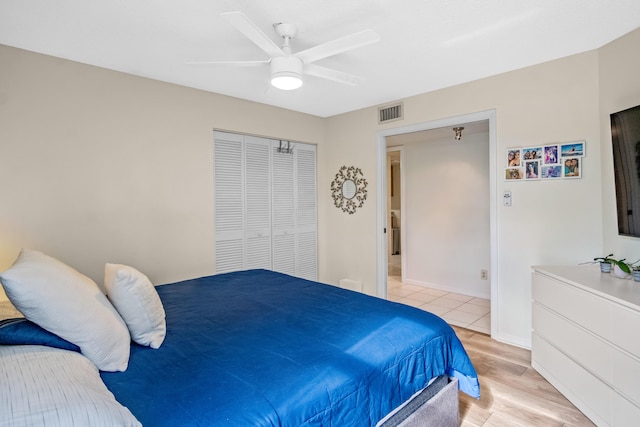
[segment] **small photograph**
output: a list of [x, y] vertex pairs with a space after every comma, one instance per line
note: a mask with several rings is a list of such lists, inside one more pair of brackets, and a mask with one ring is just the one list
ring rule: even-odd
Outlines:
[[561, 157], [585, 156], [585, 141], [576, 142], [561, 144]]
[[530, 180], [539, 179], [540, 177], [540, 161], [538, 160], [532, 160], [528, 161], [525, 161], [525, 179]]
[[509, 167], [517, 167], [521, 166], [521, 150], [518, 148], [509, 148], [511, 149], [507, 149], [507, 159], [506, 166]]
[[544, 146], [543, 151], [543, 161], [545, 165], [554, 164], [558, 164], [559, 158], [559, 145], [547, 145], [549, 146]]
[[528, 160], [538, 160], [542, 159], [542, 148], [540, 147], [533, 147], [529, 148], [523, 148], [522, 151], [522, 156], [525, 161]]
[[564, 157], [563, 160], [563, 176], [566, 178], [581, 178], [581, 157]]
[[505, 179], [508, 180], [520, 180], [524, 178], [524, 172], [523, 168], [517, 167], [513, 168], [506, 168], [505, 171]]
[[541, 179], [549, 179], [562, 178], [563, 174], [562, 173], [563, 166], [559, 165], [543, 165], [541, 169]]

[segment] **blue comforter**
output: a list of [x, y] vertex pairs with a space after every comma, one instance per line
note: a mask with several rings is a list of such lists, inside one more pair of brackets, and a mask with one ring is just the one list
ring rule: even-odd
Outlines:
[[133, 344], [127, 372], [100, 373], [108, 388], [146, 426], [354, 426], [373, 425], [427, 384], [431, 378], [444, 374], [458, 377], [462, 390], [475, 397], [479, 397], [479, 387], [475, 370], [454, 331], [439, 317], [421, 310], [358, 293], [265, 270], [253, 270], [211, 276], [157, 287], [167, 318], [167, 337], [158, 350]]

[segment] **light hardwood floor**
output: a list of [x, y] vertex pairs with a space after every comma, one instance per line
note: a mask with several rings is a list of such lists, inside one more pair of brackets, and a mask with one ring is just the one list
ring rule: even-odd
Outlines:
[[488, 335], [453, 326], [457, 333], [472, 361], [480, 379], [481, 398], [478, 400], [460, 392], [461, 427], [473, 427], [478, 426], [489, 427], [542, 426], [546, 427], [565, 426], [595, 426], [592, 422], [587, 418], [532, 368], [530, 351], [498, 342], [491, 339]]

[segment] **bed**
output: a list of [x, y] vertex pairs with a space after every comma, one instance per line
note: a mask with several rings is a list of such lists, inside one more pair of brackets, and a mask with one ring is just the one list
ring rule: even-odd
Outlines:
[[[107, 394], [112, 394], [116, 409], [123, 412], [121, 425], [170, 426], [361, 426], [430, 425], [458, 425], [457, 388], [474, 397], [479, 397], [479, 385], [474, 367], [452, 328], [440, 318], [428, 312], [355, 292], [266, 270], [250, 270], [206, 277], [155, 287], [166, 317], [166, 329], [163, 342], [156, 348], [131, 342], [126, 369], [99, 370], [99, 376]], [[81, 348], [54, 348], [37, 341], [30, 346], [16, 344], [0, 346], [0, 370], [7, 351], [27, 348], [46, 354], [84, 356]]]

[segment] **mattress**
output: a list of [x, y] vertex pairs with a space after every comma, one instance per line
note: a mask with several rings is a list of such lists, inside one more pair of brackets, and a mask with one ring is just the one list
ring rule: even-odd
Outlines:
[[205, 277], [156, 287], [166, 312], [167, 336], [159, 350], [133, 344], [127, 372], [101, 373], [103, 381], [119, 402], [126, 406], [144, 426], [202, 426], [207, 425], [252, 426], [373, 425], [428, 384], [431, 379], [443, 375], [457, 378], [460, 389], [474, 397], [479, 397], [479, 385], [474, 367], [452, 328], [438, 316], [421, 310], [351, 291], [266, 270], [252, 270]]

